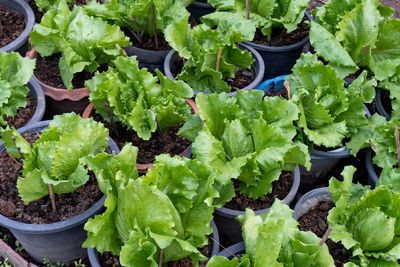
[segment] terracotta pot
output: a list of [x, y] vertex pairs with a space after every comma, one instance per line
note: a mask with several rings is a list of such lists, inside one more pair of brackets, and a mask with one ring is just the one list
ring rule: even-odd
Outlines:
[[[136, 163], [137, 168], [139, 173], [146, 173], [148, 169], [152, 168], [154, 165], [153, 163], [149, 163], [145, 164]], [[90, 103], [86, 108], [83, 113], [82, 118], [88, 118], [93, 115], [94, 109], [94, 104]], [[184, 100], [188, 103], [187, 104], [192, 108], [194, 114], [198, 114], [198, 108], [195, 102], [191, 99], [188, 98]], [[179, 154], [179, 156], [183, 157], [185, 156], [190, 157], [191, 153], [191, 145], [189, 145], [184, 151]]]
[[[81, 115], [89, 103], [88, 96], [89, 98], [90, 93], [89, 89], [85, 87], [71, 90], [56, 88], [48, 85], [44, 83], [38, 79], [33, 74], [33, 79], [37, 81], [41, 86], [43, 90], [46, 97], [46, 111], [47, 115], [53, 116], [59, 114], [70, 112], [75, 112]], [[33, 59], [38, 57], [38, 53], [33, 46], [32, 49], [26, 53], [26, 56]]]

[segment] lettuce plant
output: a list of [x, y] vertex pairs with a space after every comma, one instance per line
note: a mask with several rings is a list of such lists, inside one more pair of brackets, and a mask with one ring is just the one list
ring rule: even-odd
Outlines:
[[388, 189], [385, 185], [377, 186], [374, 190], [370, 190], [369, 187], [358, 184], [352, 184], [353, 175], [356, 169], [351, 166], [347, 166], [342, 173], [344, 179], [342, 183], [334, 178], [330, 180], [328, 189], [334, 202], [336, 207], [329, 212], [328, 223], [332, 230], [329, 237], [335, 242], [341, 242], [346, 249], [351, 251], [354, 258], [352, 261], [360, 266], [398, 266], [397, 262], [400, 258], [400, 193]]
[[235, 256], [232, 260], [219, 256], [215, 256], [211, 258], [207, 266], [212, 267], [247, 267], [284, 266], [302, 267], [304, 266], [327, 267], [334, 266], [334, 262], [326, 244], [320, 245], [320, 240], [314, 233], [301, 231], [297, 227], [298, 222], [292, 217], [293, 211], [281, 201], [276, 200], [267, 213], [256, 216], [252, 210], [246, 209], [245, 214], [238, 217], [238, 221], [242, 224], [243, 233], [242, 233], [246, 249], [246, 253], [241, 256], [240, 261]]
[[130, 44], [129, 40], [119, 28], [118, 26], [113, 26], [99, 18], [94, 18], [86, 14], [83, 7], [75, 7], [71, 12], [65, 0], [58, 0], [55, 6], [44, 15], [40, 24], [36, 24], [30, 36], [32, 44], [41, 56], [45, 57], [57, 53], [62, 53], [59, 63], [60, 72], [64, 84], [68, 90], [73, 89], [72, 81], [74, 74], [84, 70], [91, 73], [96, 71], [99, 66], [107, 63], [119, 56], [125, 54], [120, 46], [126, 46]]
[[223, 205], [234, 197], [234, 187], [231, 178], [239, 179], [240, 184], [239, 191], [254, 199], [271, 192], [273, 181], [278, 179], [283, 170], [289, 171], [294, 169], [297, 163], [310, 168], [308, 149], [303, 143], [291, 141], [297, 135], [293, 122], [298, 119], [299, 111], [294, 103], [277, 97], [268, 97], [262, 100], [263, 92], [258, 90], [251, 90], [247, 91], [240, 91], [230, 99], [225, 93], [205, 95], [201, 94], [197, 95], [196, 100], [199, 110], [199, 116], [204, 122], [204, 127], [198, 134], [192, 146], [192, 151], [195, 158], [210, 166], [216, 177], [215, 187], [220, 193], [220, 198], [215, 201], [215, 205]]
[[[261, 30], [262, 34], [266, 36], [270, 39], [273, 28], [285, 28], [288, 33], [294, 31], [304, 16], [308, 4], [307, 0], [290, 1], [278, 0], [269, 1], [257, 0], [250, 0], [249, 3], [250, 20], [254, 27]], [[202, 17], [202, 21], [208, 24], [218, 24], [222, 22], [230, 24], [237, 24], [238, 21], [247, 19], [246, 1], [238, 0], [209, 0], [208, 2], [216, 8], [216, 12], [207, 15]]]
[[6, 125], [7, 123], [4, 119], [5, 116], [15, 116], [19, 107], [26, 107], [26, 97], [30, 89], [24, 86], [32, 76], [36, 61], [31, 59], [22, 57], [18, 54], [13, 52], [11, 53], [1, 52], [0, 55], [0, 126]]
[[16, 158], [23, 156], [23, 166], [22, 175], [17, 182], [18, 193], [26, 205], [27, 204], [49, 194], [49, 184], [53, 186], [54, 193], [59, 194], [71, 193], [88, 181], [89, 177], [87, 170], [79, 160], [86, 156], [104, 151], [107, 146], [108, 140], [108, 130], [101, 124], [96, 122], [91, 119], [83, 119], [74, 113], [68, 113], [54, 117], [50, 123], [49, 127], [42, 131], [40, 137], [32, 146], [14, 129], [7, 129], [2, 132], [2, 141], [4, 142], [7, 152]]
[[177, 76], [177, 78], [185, 81], [199, 92], [212, 93], [230, 92], [231, 90], [225, 79], [235, 77], [235, 73], [240, 69], [249, 69], [254, 60], [251, 55], [250, 51], [240, 49], [236, 44], [246, 40], [243, 34], [233, 28], [220, 27], [213, 29], [203, 24], [201, 24], [191, 29], [187, 21], [188, 17], [168, 26], [165, 32], [165, 38], [174, 49], [178, 52], [180, 56], [186, 59], [182, 70]]
[[367, 80], [367, 72], [365, 71], [345, 89], [343, 79], [339, 77], [338, 73], [329, 65], [325, 65], [318, 60], [317, 56], [309, 53], [302, 55], [292, 70], [294, 73], [285, 80], [289, 81], [291, 94], [300, 111], [300, 117], [297, 122], [298, 126], [302, 129], [302, 134], [298, 136], [303, 136], [305, 142], [310, 142], [315, 145], [322, 145], [326, 147], [334, 147], [341, 146], [343, 139], [357, 133], [360, 127], [367, 125], [366, 113], [363, 103], [368, 103], [372, 102], [374, 95], [375, 80]]
[[109, 106], [111, 112], [116, 116], [115, 119], [120, 122], [129, 129], [133, 129], [139, 137], [145, 140], [149, 140], [152, 133], [157, 130], [157, 120], [162, 130], [167, 130], [171, 127], [187, 120], [191, 112], [190, 106], [185, 102], [185, 98], [191, 98], [193, 95], [193, 91], [188, 85], [181, 81], [176, 81], [164, 76], [157, 70], [157, 77], [155, 77], [145, 69], [139, 69], [136, 57], [118, 57], [113, 63], [115, 67], [109, 68], [107, 72], [98, 73], [90, 80], [86, 81], [86, 86], [91, 90], [90, 101], [94, 103], [96, 111], [106, 120], [109, 121], [109, 115], [105, 103]]
[[89, 156], [84, 160], [95, 173], [99, 180], [99, 187], [107, 196], [105, 203], [107, 210], [86, 223], [85, 228], [88, 232], [88, 237], [83, 246], [88, 247], [96, 247], [99, 252], [109, 251], [120, 257], [120, 261], [123, 266], [146, 266], [157, 267], [161, 250], [163, 250], [163, 262], [178, 260], [185, 257], [190, 257], [196, 267], [199, 260], [207, 259], [196, 249], [207, 244], [208, 240], [206, 236], [212, 232], [210, 225], [213, 209], [211, 205], [212, 198], [217, 194], [212, 187], [213, 179], [206, 165], [198, 161], [164, 154], [157, 157], [154, 167], [145, 176], [139, 177], [135, 164], [138, 149], [127, 143], [118, 156], [103, 153], [95, 156]]

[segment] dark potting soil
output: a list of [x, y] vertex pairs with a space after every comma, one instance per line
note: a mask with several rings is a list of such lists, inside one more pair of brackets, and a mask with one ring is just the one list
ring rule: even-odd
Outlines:
[[[102, 254], [99, 253], [100, 257], [101, 266], [104, 267], [122, 267], [119, 260], [119, 256], [115, 256], [110, 252], [106, 252]], [[188, 257], [177, 261], [169, 262], [168, 262], [167, 266], [170, 267], [193, 267], [192, 260]], [[202, 248], [199, 249], [200, 252], [208, 258], [211, 256], [211, 252], [210, 245], [207, 245]], [[208, 261], [201, 261], [203, 262], [199, 262], [199, 267], [203, 267], [206, 265]]]
[[307, 11], [310, 11], [324, 5], [324, 4], [328, 2], [328, 0], [311, 0], [308, 4]]
[[287, 90], [280, 90], [276, 92], [274, 90], [274, 84], [272, 84], [271, 89], [267, 92], [264, 94], [263, 100], [265, 96], [266, 97], [280, 96], [287, 100], [288, 100], [288, 94]]
[[0, 4], [0, 47], [5, 46], [10, 43], [16, 39], [21, 35], [24, 30], [26, 26], [23, 15], [17, 12], [12, 11], [5, 6]]
[[[90, 178], [88, 182], [72, 193], [56, 195], [56, 203], [57, 211], [53, 213], [50, 197], [46, 196], [40, 199], [25, 205], [19, 196], [16, 185], [18, 179], [21, 175], [22, 165], [22, 160], [13, 158], [4, 150], [0, 155], [0, 213], [9, 218], [21, 222], [35, 224], [43, 224], [57, 222], [66, 220], [82, 213], [96, 203], [103, 195], [98, 187], [96, 178], [92, 172], [89, 172]], [[28, 133], [23, 136], [28, 142], [32, 144], [39, 138], [39, 133], [29, 135]]]
[[[311, 231], [316, 234], [320, 238], [322, 238], [328, 228], [327, 219], [328, 213], [329, 215], [329, 210], [335, 207], [333, 201], [320, 201], [316, 206], [312, 208], [305, 214], [301, 216], [298, 220], [299, 224], [298, 228], [303, 231]], [[342, 266], [349, 261], [350, 253], [346, 253], [344, 247], [340, 242], [336, 243], [328, 238], [326, 243], [333, 258], [336, 266]]]
[[394, 17], [396, 18], [400, 18], [400, 0], [380, 0], [381, 3], [388, 6], [389, 6], [396, 10], [395, 11]]
[[[44, 262], [43, 263], [39, 263], [34, 260], [23, 248], [11, 232], [6, 228], [0, 226], [0, 238], [18, 254], [23, 258], [29, 263], [32, 263], [39, 267], [49, 267], [49, 264]], [[51, 266], [73, 267], [78, 266], [87, 267], [91, 266], [88, 258], [86, 257], [76, 260], [72, 263], [68, 264], [59, 264], [53, 265]], [[0, 265], [0, 266], [4, 266], [1, 263], [0, 261]], [[82, 265], [75, 264], [75, 262], [80, 264]]]
[[[61, 76], [59, 66], [59, 62], [61, 55], [60, 53], [46, 57], [42, 57], [39, 55], [36, 62], [36, 67], [34, 71], [34, 75], [42, 82], [48, 85], [56, 88], [65, 89]], [[94, 74], [83, 71], [75, 74], [72, 83], [75, 88], [83, 88], [85, 81], [91, 79], [94, 75]]]
[[33, 11], [34, 12], [35, 20], [36, 23], [40, 23], [42, 18], [44, 14], [44, 12], [43, 11], [39, 11], [37, 6], [34, 0], [33, 0], [29, 2], [29, 4]]
[[255, 70], [252, 65], [250, 70], [240, 70], [235, 73], [235, 77], [233, 79], [229, 78], [227, 79], [226, 80], [228, 84], [232, 89], [232, 91], [237, 91], [245, 87], [251, 83], [256, 78], [256, 74]]
[[390, 91], [382, 89], [382, 94], [381, 96], [382, 104], [386, 112], [390, 115], [391, 115], [392, 111], [392, 106], [390, 96]]
[[135, 146], [139, 148], [137, 162], [143, 164], [152, 163], [157, 155], [169, 153], [172, 156], [178, 155], [184, 151], [191, 143], [190, 141], [181, 136], [177, 135], [177, 133], [182, 125], [178, 125], [173, 127], [169, 129], [167, 133], [164, 133], [165, 143], [164, 143], [159, 131], [154, 132], [149, 140], [143, 140], [137, 136], [137, 135], [133, 130], [129, 130], [119, 122], [115, 122], [118, 133], [118, 137], [114, 131], [112, 126], [107, 122], [105, 122], [101, 116], [96, 114], [92, 117], [97, 121], [102, 122], [109, 130], [110, 136], [116, 143], [121, 150], [125, 143], [130, 142]]
[[257, 29], [254, 39], [252, 42], [260, 45], [269, 46], [285, 46], [297, 43], [304, 39], [308, 34], [310, 29], [306, 22], [307, 20], [305, 16], [302, 21], [298, 24], [298, 28], [288, 34], [285, 28], [273, 28], [271, 36], [271, 40], [268, 40], [268, 38], [262, 34], [261, 30]]
[[156, 45], [154, 37], [150, 37], [146, 35], [143, 35], [141, 42], [139, 42], [129, 29], [125, 28], [121, 29], [124, 31], [125, 35], [129, 37], [131, 42], [134, 47], [136, 47], [149, 50], [157, 51], [165, 51], [170, 50], [172, 49], [168, 43], [162, 36], [158, 36], [158, 46], [159, 44], [158, 50], [156, 50]]
[[367, 108], [371, 114], [372, 115], [378, 112], [376, 105], [375, 99], [370, 103], [364, 103]]
[[14, 127], [17, 129], [22, 127], [27, 124], [30, 119], [31, 119], [35, 112], [37, 104], [36, 99], [32, 96], [28, 94], [27, 97], [27, 104], [25, 108], [20, 108], [18, 109], [16, 114], [14, 117], [8, 116], [9, 117], [4, 117], [10, 127]]
[[240, 194], [238, 190], [239, 184], [239, 180], [234, 180], [235, 192], [236, 196], [230, 201], [224, 205], [224, 207], [235, 210], [243, 211], [247, 208], [254, 210], [258, 210], [265, 209], [271, 207], [276, 198], [283, 200], [288, 194], [291, 188], [293, 183], [292, 172], [283, 171], [280, 176], [278, 180], [272, 182], [272, 192], [265, 195], [255, 200], [254, 200], [245, 194]]

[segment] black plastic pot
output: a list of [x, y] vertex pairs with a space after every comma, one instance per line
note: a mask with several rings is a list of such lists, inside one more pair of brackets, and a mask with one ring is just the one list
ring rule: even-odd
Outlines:
[[374, 188], [379, 178], [373, 166], [372, 159], [372, 150], [370, 149], [368, 149], [365, 156], [365, 163], [368, 175], [368, 184], [371, 185], [371, 188]]
[[32, 117], [29, 121], [25, 126], [29, 126], [42, 120], [46, 108], [45, 97], [42, 89], [35, 79], [31, 78], [27, 85], [26, 85], [30, 90], [29, 94], [33, 96], [36, 100], [37, 104], [35, 112]]
[[310, 191], [303, 195], [296, 204], [295, 208], [294, 209], [294, 216], [293, 214], [294, 219], [298, 220], [301, 216], [307, 213], [311, 208], [315, 206], [321, 201], [323, 201], [332, 200], [332, 199], [329, 192], [328, 193], [327, 187], [322, 187], [324, 188], [317, 188]]
[[[268, 79], [290, 73], [292, 68], [295, 64], [296, 60], [300, 57], [304, 46], [308, 43], [309, 37], [307, 36], [302, 40], [297, 43], [286, 46], [270, 46], [260, 45], [249, 41], [245, 41], [244, 44], [245, 44], [257, 50], [257, 51], [262, 57], [264, 61], [265, 67], [264, 78]], [[308, 20], [314, 20], [306, 10], [305, 15]]]
[[29, 4], [22, 0], [0, 0], [0, 5], [4, 5], [9, 9], [13, 11], [21, 14], [24, 16], [24, 20], [26, 25], [25, 29], [19, 37], [10, 43], [5, 46], [0, 47], [0, 52], [9, 52], [14, 51], [19, 52], [23, 57], [28, 50], [29, 47], [28, 40], [30, 33], [32, 30], [35, 23], [35, 19], [34, 14]]
[[[242, 234], [242, 228], [239, 222], [235, 220], [236, 217], [245, 213], [244, 211], [233, 210], [225, 207], [215, 208], [214, 215], [214, 220], [219, 230], [220, 236], [225, 238], [232, 243], [237, 243], [243, 241]], [[293, 178], [293, 183], [291, 188], [287, 196], [282, 200], [285, 204], [289, 205], [294, 198], [298, 190], [300, 182], [300, 173], [299, 166], [296, 166], [292, 176]], [[266, 213], [270, 209], [269, 208], [265, 209], [259, 210], [253, 212], [257, 215]]]
[[[9, 219], [0, 214], [0, 225], [10, 230], [29, 255], [38, 262], [42, 263], [44, 258], [48, 258], [52, 264], [57, 262], [66, 263], [71, 262], [72, 260], [80, 258], [86, 254], [86, 250], [81, 247], [86, 238], [86, 231], [82, 228], [89, 218], [102, 211], [106, 196], [104, 196], [90, 208], [81, 214], [66, 220], [54, 223], [46, 224], [31, 224], [23, 223]], [[20, 128], [18, 132], [22, 134], [27, 133], [34, 133], [39, 132], [49, 126], [50, 121], [43, 121], [35, 124]], [[118, 154], [119, 150], [117, 146], [113, 140], [109, 138], [107, 152]], [[0, 154], [5, 150], [3, 143], [0, 142]]]
[[[264, 63], [262, 58], [258, 52], [254, 49], [246, 45], [239, 43], [239, 48], [248, 50], [251, 52], [252, 56], [255, 60], [252, 65], [255, 70], [256, 74], [256, 78], [249, 85], [239, 90], [246, 90], [255, 89], [262, 82], [264, 75]], [[179, 56], [176, 50], [171, 50], [165, 59], [164, 63], [164, 67], [165, 75], [169, 77], [174, 80], [176, 80], [172, 73], [175, 72], [175, 63]], [[232, 96], [236, 94], [236, 91], [228, 93], [229, 96]], [[197, 95], [199, 92], [193, 89], [194, 95]]]
[[375, 103], [379, 114], [383, 116], [389, 121], [391, 117], [391, 116], [387, 110], [385, 108], [382, 101], [383, 93], [383, 89], [377, 88], [375, 88], [376, 95], [375, 98]]
[[[212, 220], [210, 224], [213, 230], [212, 236], [214, 240], [212, 240], [211, 247], [212, 245], [211, 252], [211, 257], [218, 254], [219, 250], [219, 235], [217, 227], [213, 220]], [[101, 267], [99, 258], [97, 250], [94, 248], [88, 248], [87, 251], [90, 263], [92, 267]]]
[[155, 69], [159, 69], [163, 74], [164, 72], [164, 62], [167, 55], [171, 50], [162, 51], [158, 51], [143, 49], [133, 46], [128, 46], [124, 48], [124, 49], [129, 56], [137, 56], [137, 59], [139, 63], [139, 67], [141, 68], [146, 67], [149, 71], [154, 72]]
[[215, 10], [212, 5], [208, 3], [204, 3], [196, 1], [191, 5], [188, 7], [187, 8], [187, 9], [191, 15], [195, 20], [197, 24], [200, 24], [201, 23], [200, 18], [201, 17], [208, 14], [213, 13]]

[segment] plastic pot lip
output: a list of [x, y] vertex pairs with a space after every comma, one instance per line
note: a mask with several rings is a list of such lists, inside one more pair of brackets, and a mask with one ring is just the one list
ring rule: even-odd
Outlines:
[[[24, 11], [22, 14], [24, 17], [26, 26], [23, 32], [13, 41], [5, 46], [1, 47], [0, 48], [0, 52], [9, 52], [18, 50], [21, 47], [27, 42], [30, 34], [34, 26], [35, 22], [34, 14], [33, 11], [29, 5], [29, 4], [22, 0], [0, 0], [0, 3], [5, 6], [9, 8], [16, 5], [21, 7]], [[20, 14], [22, 12], [16, 11]]]
[[300, 198], [296, 204], [294, 209], [294, 213], [293, 215], [294, 219], [298, 220], [299, 216], [300, 209], [303, 204], [309, 199], [312, 199], [317, 197], [318, 196], [325, 196], [331, 199], [330, 194], [328, 190], [328, 187], [323, 187], [321, 188], [316, 188], [310, 191], [309, 191]]
[[[298, 165], [296, 165], [295, 169], [292, 173], [293, 181], [292, 186], [289, 192], [286, 196], [282, 201], [286, 204], [290, 204], [290, 203], [294, 198], [298, 190], [300, 182], [300, 170]], [[230, 209], [225, 207], [220, 207], [222, 208], [215, 208], [215, 213], [224, 217], [231, 218], [236, 218], [237, 216], [245, 214], [245, 211], [242, 211]], [[263, 209], [254, 211], [255, 214], [257, 215], [266, 213], [270, 208], [265, 208], [267, 209]]]
[[[89, 89], [85, 87], [81, 88], [78, 88], [71, 90], [60, 88], [56, 88], [44, 83], [44, 82], [40, 81], [34, 74], [31, 79], [35, 80], [38, 84], [39, 83], [42, 88], [45, 95], [50, 97], [56, 101], [70, 100], [71, 101], [79, 101], [85, 98], [90, 96], [90, 91]], [[32, 59], [34, 59], [38, 57], [38, 53], [33, 46], [32, 49], [26, 53], [26, 56]]]
[[[45, 224], [31, 224], [19, 222], [8, 218], [0, 214], [0, 225], [9, 229], [12, 231], [17, 231], [33, 235], [38, 233], [38, 235], [55, 233], [63, 231], [85, 223], [88, 219], [94, 215], [103, 207], [106, 195], [102, 195], [104, 196], [99, 200], [91, 207], [82, 213], [71, 218], [63, 221], [53, 223]], [[31, 125], [27, 125], [17, 130], [21, 134], [32, 131], [39, 131], [44, 129], [48, 127], [51, 120], [46, 120]], [[111, 151], [115, 151], [115, 154], [119, 154], [120, 151], [115, 143], [112, 139], [108, 137], [109, 141], [108, 144]], [[4, 144], [0, 141], [0, 152], [4, 151]]]
[[[167, 50], [158, 50], [160, 51], [154, 50], [140, 48], [132, 45], [128, 45], [130, 46], [124, 47], [124, 51], [126, 49], [132, 50], [136, 50], [136, 51], [144, 54], [148, 54], [149, 56], [154, 55], [165, 55], [165, 56], [173, 49]], [[128, 52], [127, 50], [126, 52]]]
[[[139, 163], [135, 163], [139, 173], [146, 173], [148, 169], [153, 168], [155, 164], [151, 163], [143, 164]], [[85, 109], [83, 113], [82, 118], [88, 118], [93, 114], [94, 110], [94, 105], [91, 101], [88, 106]], [[193, 110], [194, 114], [198, 114], [198, 108], [196, 104], [192, 99], [188, 98], [185, 99], [186, 102], [191, 108]], [[186, 149], [179, 154], [179, 156], [183, 157], [186, 155], [190, 152], [191, 154], [191, 148], [192, 144], [190, 144]]]
[[[256, 50], [270, 52], [275, 52], [275, 53], [292, 51], [304, 46], [309, 40], [309, 35], [307, 35], [307, 36], [297, 43], [285, 46], [272, 46], [260, 45], [255, 43], [251, 41], [244, 41], [243, 43], [256, 49]], [[305, 11], [305, 15], [309, 21], [313, 20], [312, 16], [310, 15], [308, 11]]]
[[31, 125], [40, 121], [41, 121], [44, 115], [45, 109], [46, 108], [44, 92], [39, 84], [35, 79], [31, 78], [29, 82], [28, 83], [28, 87], [30, 84], [30, 87], [34, 90], [36, 94], [36, 99], [35, 97], [37, 104], [36, 109], [33, 115], [26, 125], [25, 126]]
[[372, 150], [370, 149], [368, 149], [365, 156], [365, 163], [368, 175], [370, 179], [374, 184], [375, 185], [378, 181], [379, 178], [373, 167], [372, 158]]
[[387, 121], [389, 121], [391, 117], [384, 107], [383, 104], [382, 99], [383, 89], [376, 87], [375, 90], [376, 94], [375, 99], [376, 106], [379, 114], [385, 117]]
[[218, 256], [222, 256], [228, 258], [230, 261], [233, 257], [232, 253], [233, 254], [235, 255], [239, 254], [243, 254], [246, 251], [244, 241], [242, 241], [242, 242], [234, 244], [223, 250], [218, 254]]
[[[212, 240], [213, 247], [210, 258], [213, 256], [218, 255], [219, 255], [219, 240], [220, 242], [218, 230], [216, 225], [213, 219], [212, 219], [210, 223], [211, 228], [212, 226], [213, 232], [212, 234], [213, 238], [217, 241]], [[88, 256], [90, 263], [92, 267], [101, 267], [100, 262], [97, 251], [97, 249], [93, 248], [87, 248]]]
[[[239, 43], [239, 48], [246, 49], [250, 51], [252, 55], [252, 56], [255, 60], [256, 61], [252, 63], [253, 66], [256, 70], [256, 78], [250, 84], [245, 87], [240, 89], [246, 91], [255, 88], [262, 82], [264, 75], [265, 70], [265, 66], [264, 61], [260, 54], [253, 48], [249, 46], [242, 43]], [[174, 80], [176, 80], [174, 76], [172, 74], [170, 66], [172, 63], [172, 58], [178, 53], [176, 50], [172, 49], [168, 54], [165, 59], [164, 63], [164, 67], [165, 75]], [[237, 93], [237, 91], [228, 93], [226, 94], [231, 97]], [[202, 92], [195, 91], [194, 89], [194, 95], [196, 95]], [[254, 65], [254, 64], [258, 63], [258, 71]], [[211, 93], [202, 93], [206, 95]]]

